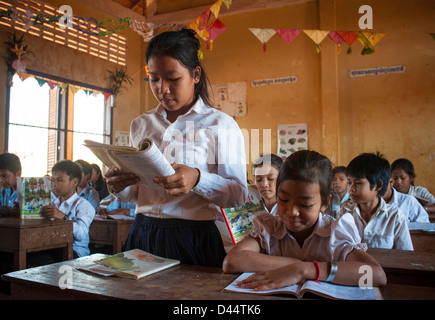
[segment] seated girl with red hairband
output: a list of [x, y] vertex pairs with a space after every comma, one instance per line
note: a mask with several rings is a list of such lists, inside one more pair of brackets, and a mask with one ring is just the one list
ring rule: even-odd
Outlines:
[[386, 275], [377, 261], [366, 252], [368, 246], [362, 242], [352, 216], [348, 213], [337, 220], [330, 216], [322, 213], [329, 205], [332, 170], [332, 165], [329, 159], [314, 151], [303, 150], [294, 153], [286, 159], [279, 172], [277, 183], [277, 215], [265, 214], [258, 215], [253, 221], [253, 231], [232, 249], [224, 259], [223, 270], [230, 273], [257, 272], [237, 284], [241, 287], [261, 291], [293, 285], [303, 280], [325, 281], [343, 285], [359, 285], [359, 281], [362, 276], [359, 272], [361, 266], [369, 266], [372, 270], [372, 286], [381, 286], [386, 284]]

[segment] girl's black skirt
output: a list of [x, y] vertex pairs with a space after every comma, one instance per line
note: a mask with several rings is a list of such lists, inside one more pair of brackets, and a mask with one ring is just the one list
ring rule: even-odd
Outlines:
[[138, 213], [130, 229], [125, 245], [125, 250], [140, 249], [158, 256], [179, 260], [182, 264], [189, 264], [216, 267], [221, 268], [226, 254], [220, 233], [213, 221], [195, 221], [179, 219], [162, 219], [146, 216]]

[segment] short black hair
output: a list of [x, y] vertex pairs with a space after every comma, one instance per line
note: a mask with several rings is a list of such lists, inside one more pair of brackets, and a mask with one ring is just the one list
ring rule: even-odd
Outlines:
[[263, 155], [261, 156], [254, 162], [253, 167], [254, 169], [261, 166], [266, 163], [267, 164], [269, 164], [279, 171], [281, 169], [283, 162], [284, 162], [282, 158], [274, 154], [266, 154], [268, 155]]
[[91, 164], [84, 160], [80, 159], [78, 160], [76, 160], [75, 163], [77, 163], [84, 174], [87, 175], [91, 176], [92, 174], [92, 168]]
[[79, 165], [71, 160], [61, 160], [54, 165], [52, 169], [52, 173], [56, 171], [65, 173], [71, 179], [77, 178], [78, 179], [78, 183], [80, 183], [82, 174], [82, 171]]
[[354, 158], [347, 166], [347, 174], [352, 177], [358, 179], [366, 178], [370, 183], [370, 187], [372, 190], [375, 186], [379, 186], [382, 181], [382, 184], [380, 189], [377, 194], [378, 197], [382, 197], [387, 190], [391, 176], [391, 170], [389, 162], [385, 159], [383, 155], [378, 152], [375, 153], [363, 153]]
[[332, 173], [333, 177], [336, 173], [342, 173], [346, 174], [346, 167], [344, 166], [337, 166], [333, 168]]
[[291, 154], [284, 162], [279, 173], [277, 181], [277, 191], [281, 183], [286, 180], [291, 180], [302, 181], [312, 183], [319, 183], [322, 202], [323, 206], [329, 204], [330, 189], [332, 178], [332, 162], [326, 157], [315, 151], [307, 150], [302, 150]]
[[414, 185], [414, 180], [416, 176], [414, 169], [414, 167], [411, 161], [407, 159], [403, 158], [400, 158], [396, 160], [391, 164], [391, 172], [392, 172], [397, 169], [401, 169], [405, 171], [410, 177], [412, 181], [411, 184]]
[[7, 170], [15, 174], [21, 171], [22, 169], [20, 160], [18, 156], [14, 154], [5, 152], [5, 153], [0, 154], [0, 170]]

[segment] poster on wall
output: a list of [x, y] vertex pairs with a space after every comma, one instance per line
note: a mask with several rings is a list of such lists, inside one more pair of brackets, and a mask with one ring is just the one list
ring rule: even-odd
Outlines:
[[218, 84], [212, 85], [212, 97], [214, 101], [214, 105], [217, 109], [226, 113], [231, 116], [236, 117], [246, 116], [247, 112], [246, 91], [246, 82], [233, 82], [235, 83]]
[[300, 124], [294, 124], [278, 125], [278, 150], [277, 155], [284, 159], [293, 153], [300, 150], [308, 150], [308, 141], [307, 124], [302, 123]]
[[130, 142], [129, 140], [130, 136], [128, 131], [120, 131], [116, 130], [115, 133], [115, 142], [114, 144], [118, 146], [130, 146]]

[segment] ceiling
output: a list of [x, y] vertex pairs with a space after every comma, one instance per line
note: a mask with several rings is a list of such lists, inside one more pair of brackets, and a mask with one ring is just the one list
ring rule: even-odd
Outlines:
[[[174, 12], [199, 7], [205, 6], [213, 4], [217, 0], [176, 0], [178, 1], [170, 0], [155, 0], [153, 5], [154, 5], [156, 9], [154, 14], [162, 14]], [[143, 0], [111, 0], [143, 16], [147, 17], [148, 12], [147, 3], [148, 1], [148, 6], [150, 6], [151, 1]]]
[[[105, 11], [115, 16], [124, 15], [128, 11], [137, 18], [155, 23], [185, 23], [194, 19], [211, 7], [217, 0], [110, 0], [79, 0], [88, 3], [97, 7], [101, 10]], [[318, 0], [232, 0], [230, 8], [226, 8], [226, 6], [222, 5], [219, 15], [222, 16], [242, 13], [246, 12], [287, 6], [303, 2], [316, 1]]]

